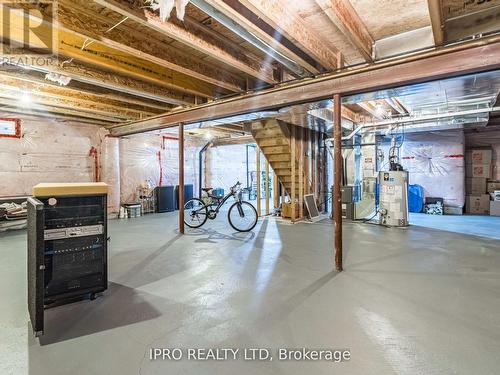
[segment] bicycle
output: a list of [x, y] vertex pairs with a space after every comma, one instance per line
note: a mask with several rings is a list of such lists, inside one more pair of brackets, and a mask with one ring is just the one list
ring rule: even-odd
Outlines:
[[[212, 188], [203, 188], [202, 190], [207, 193], [206, 201], [196, 198], [190, 199], [184, 206], [184, 223], [191, 228], [198, 228], [205, 224], [208, 219], [214, 220], [222, 207], [230, 197], [235, 197], [235, 202], [230, 207], [228, 213], [228, 221], [232, 228], [240, 232], [247, 232], [252, 230], [258, 222], [258, 215], [254, 206], [250, 203], [241, 199], [241, 183], [238, 182], [230, 188], [230, 192], [226, 195], [222, 197], [216, 196], [211, 194]], [[215, 209], [211, 208], [216, 205]]]

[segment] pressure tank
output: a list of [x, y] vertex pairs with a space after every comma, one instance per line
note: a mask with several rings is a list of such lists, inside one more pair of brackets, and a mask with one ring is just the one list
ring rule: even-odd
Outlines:
[[380, 194], [379, 203], [379, 210], [380, 224], [388, 226], [403, 227], [408, 225], [408, 171], [380, 171], [379, 174]]

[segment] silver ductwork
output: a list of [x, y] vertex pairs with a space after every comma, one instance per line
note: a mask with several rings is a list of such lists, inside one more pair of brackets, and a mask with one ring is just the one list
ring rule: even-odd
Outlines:
[[249, 43], [277, 61], [298, 76], [302, 78], [311, 76], [311, 74], [298, 64], [274, 49], [273, 47], [266, 43], [224, 14], [214, 7], [203, 0], [189, 0], [192, 4], [236, 34]]

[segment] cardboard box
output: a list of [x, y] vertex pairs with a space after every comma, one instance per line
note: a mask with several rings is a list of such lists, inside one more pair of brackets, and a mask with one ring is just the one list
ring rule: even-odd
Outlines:
[[479, 178], [477, 177], [486, 178], [490, 178], [491, 176], [491, 164], [466, 164], [466, 177], [472, 178], [470, 177]]
[[492, 193], [497, 190], [500, 190], [500, 182], [498, 181], [488, 181], [487, 184], [487, 191], [488, 193]]
[[493, 216], [500, 216], [500, 201], [490, 201], [490, 215]]
[[491, 164], [492, 158], [492, 150], [490, 149], [472, 149], [474, 150], [469, 150], [467, 151], [465, 157], [467, 165], [468, 164]]
[[447, 215], [463, 215], [463, 207], [444, 206], [444, 214]]
[[484, 194], [486, 193], [487, 185], [486, 178], [477, 177], [474, 177], [470, 178], [466, 178], [466, 193], [471, 195], [478, 194]]
[[480, 195], [466, 195], [466, 212], [470, 214], [489, 214], [490, 206], [490, 194], [482, 194]]

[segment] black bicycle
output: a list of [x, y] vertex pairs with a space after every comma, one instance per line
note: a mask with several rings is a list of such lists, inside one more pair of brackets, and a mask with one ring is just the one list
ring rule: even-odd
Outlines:
[[201, 189], [207, 194], [203, 199], [194, 198], [185, 203], [184, 208], [184, 221], [187, 226], [191, 228], [199, 228], [209, 219], [215, 219], [220, 209], [230, 197], [234, 197], [235, 203], [230, 206], [228, 213], [228, 220], [231, 227], [240, 232], [247, 232], [252, 230], [258, 222], [258, 215], [256, 209], [252, 204], [241, 199], [241, 183], [238, 182], [230, 188], [230, 192], [226, 196], [220, 197], [212, 194], [212, 188], [207, 188]]

